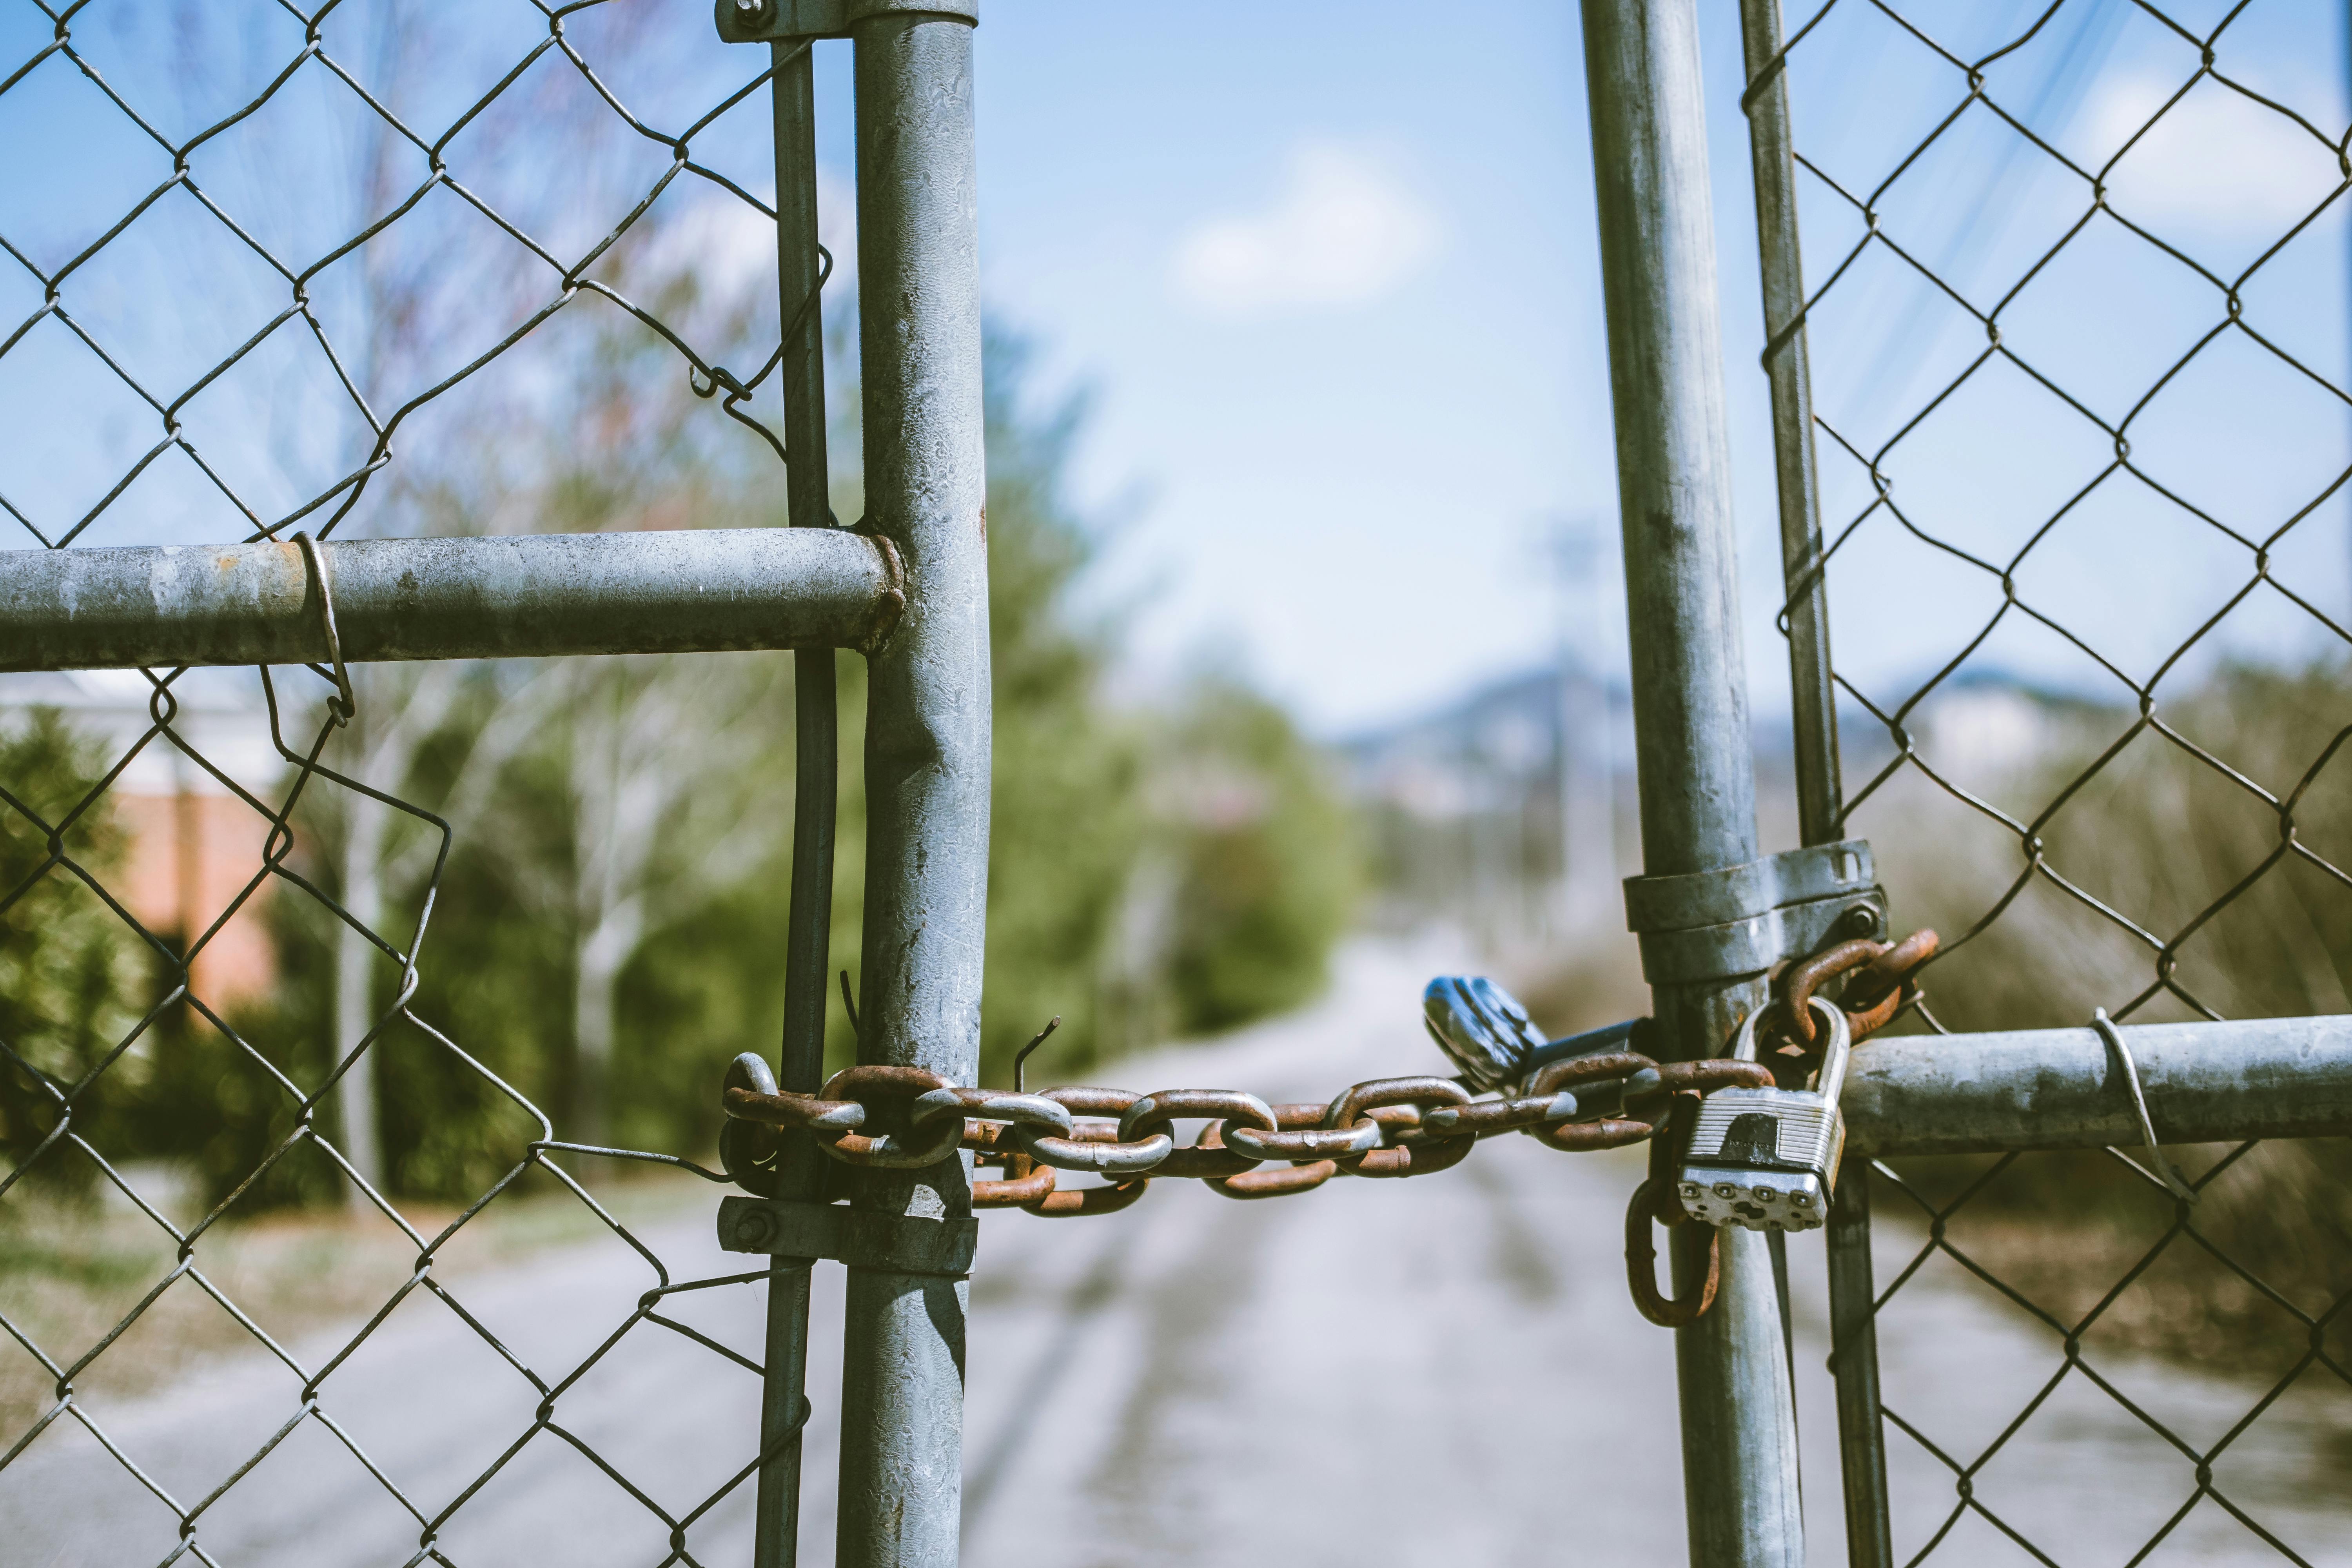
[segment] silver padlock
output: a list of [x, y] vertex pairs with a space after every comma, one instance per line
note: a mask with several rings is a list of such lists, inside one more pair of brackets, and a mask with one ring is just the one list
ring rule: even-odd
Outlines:
[[[1682, 1207], [1694, 1219], [1715, 1226], [1739, 1226], [1758, 1231], [1813, 1229], [1826, 1223], [1845, 1131], [1838, 1103], [1851, 1047], [1850, 1029], [1843, 1010], [1816, 996], [1810, 1003], [1828, 1030], [1825, 1052], [1815, 1089], [1723, 1089], [1706, 1096], [1675, 1184]], [[1750, 1015], [1736, 1037], [1732, 1058], [1748, 1061], [1758, 1060], [1757, 1015]]]

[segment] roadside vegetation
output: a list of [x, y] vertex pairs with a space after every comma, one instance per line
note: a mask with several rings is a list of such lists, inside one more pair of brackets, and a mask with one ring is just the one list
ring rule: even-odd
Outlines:
[[[793, 820], [792, 666], [781, 655], [482, 664], [434, 700], [436, 722], [413, 740], [402, 775], [371, 780], [455, 828], [422, 939], [415, 1013], [431, 1030], [395, 1022], [369, 1051], [384, 1186], [395, 1195], [460, 1202], [497, 1181], [540, 1130], [515, 1093], [554, 1116], [560, 1137], [703, 1156], [716, 1139], [719, 1075], [737, 1052], [774, 1050]], [[1155, 706], [1114, 708], [1101, 691], [1116, 634], [1069, 602], [1100, 535], [1065, 499], [1062, 475], [1078, 410], [1024, 415], [1018, 345], [991, 345], [990, 449], [996, 748], [983, 1079], [1003, 1080], [1013, 1051], [1055, 1015], [1064, 1022], [1034, 1071], [1075, 1072], [1132, 1043], [1230, 1027], [1311, 996], [1347, 918], [1354, 879], [1349, 820], [1322, 760], [1281, 710], [1229, 677], [1200, 678]], [[78, 1102], [122, 1150], [187, 1163], [214, 1197], [265, 1169], [240, 1209], [338, 1202], [347, 1184], [305, 1142], [280, 1155], [300, 1110], [270, 1072], [315, 1087], [353, 1043], [334, 1029], [340, 920], [282, 880], [267, 896], [280, 977], [265, 1000], [232, 1012], [233, 1040], [185, 1005], [167, 1006]], [[0, 1026], [17, 1054], [0, 1108], [10, 1159], [33, 1155], [58, 1121], [33, 1073], [66, 1086], [103, 1059], [160, 992], [163, 969], [90, 892], [54, 867], [12, 906], [0, 983]], [[646, 455], [607, 441], [593, 472], [557, 468], [548, 488], [562, 526], [624, 528], [684, 489], [728, 522], [775, 522], [776, 486], [702, 465], [674, 473], [677, 434], [641, 411]], [[835, 968], [858, 967], [862, 660], [845, 656]], [[435, 882], [441, 835], [424, 816], [395, 813], [380, 833], [377, 927], [395, 947], [410, 942]], [[107, 764], [45, 713], [0, 751], [11, 789], [47, 803], [78, 799]], [[290, 868], [333, 894], [347, 879], [352, 792], [314, 784], [298, 812]], [[102, 795], [76, 827], [82, 865], [103, 882], [119, 838]], [[20, 882], [46, 858], [37, 830], [9, 812], [4, 868]], [[37, 1185], [87, 1189], [96, 1167], [62, 1147], [34, 1163]], [[366, 967], [370, 1023], [393, 1009], [401, 970], [380, 952]], [[855, 1055], [838, 1001], [829, 1047], [837, 1066]], [[397, 709], [405, 692], [362, 688], [360, 700]], [[317, 1119], [331, 1134], [341, 1105], [331, 1094]], [[855, 515], [854, 466], [836, 509]]]
[[[2058, 735], [2042, 756], [2014, 770], [1966, 783], [2022, 821], [2059, 801], [2040, 829], [2046, 863], [2083, 892], [2137, 922], [2142, 937], [2040, 878], [2001, 908], [2025, 861], [2018, 841], [1917, 777], [1864, 812], [1902, 925], [1933, 925], [1951, 951], [1927, 973], [1929, 1004], [1947, 1028], [1964, 1031], [2081, 1026], [2097, 1005], [2119, 1015], [2158, 977], [2158, 942], [2171, 942], [2173, 991], [2158, 991], [2124, 1020], [2139, 1023], [2223, 1017], [2287, 1016], [2352, 1012], [2352, 668], [2334, 659], [2298, 668], [2227, 668], [2158, 713], [2183, 741], [2242, 775], [2243, 784], [2161, 735], [2145, 731], [2078, 791], [2066, 790], [2133, 722], [2128, 712], [2053, 709]], [[2327, 1313], [2352, 1289], [2352, 1140], [2316, 1140], [2167, 1150], [2191, 1179], [2222, 1164], [2179, 1233], [2136, 1276], [2133, 1271], [2175, 1227], [2173, 1199], [2109, 1153], [2039, 1153], [2011, 1160], [1903, 1161], [1902, 1173], [1938, 1204], [1985, 1180], [1948, 1225], [1950, 1242], [2069, 1325], [2099, 1309], [2084, 1343], [2158, 1351], [2211, 1366], [2284, 1373], [2317, 1348], [2352, 1366], [2352, 1312]], [[2281, 812], [2246, 785], [2291, 804], [2296, 849], [2283, 843]], [[1927, 1215], [1892, 1194], [1877, 1209], [1899, 1224]], [[2277, 1297], [2326, 1323], [2317, 1342]]]

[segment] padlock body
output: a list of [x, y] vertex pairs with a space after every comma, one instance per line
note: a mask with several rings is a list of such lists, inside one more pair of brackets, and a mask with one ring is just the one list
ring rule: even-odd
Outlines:
[[1707, 1096], [1697, 1117], [1675, 1188], [1685, 1213], [1703, 1224], [1799, 1232], [1820, 1227], [1826, 1222], [1845, 1131], [1839, 1109], [1816, 1093], [1772, 1089], [1726, 1089]]

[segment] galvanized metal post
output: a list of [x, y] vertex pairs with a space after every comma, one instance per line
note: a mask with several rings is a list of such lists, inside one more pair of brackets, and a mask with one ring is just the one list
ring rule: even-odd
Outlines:
[[[1708, 178], [1695, 0], [1584, 0], [1583, 16], [1626, 563], [1644, 873], [1654, 876], [1722, 869], [1758, 858], [1753, 773], [1741, 647]], [[1763, 1236], [1737, 1228], [1721, 1232], [1722, 1282], [1713, 1309], [1676, 1334], [1690, 1561], [1699, 1568], [1790, 1568], [1803, 1560], [1793, 1402], [1768, 1246]], [[1685, 1058], [1719, 1055], [1741, 1018], [1765, 999], [1761, 975], [1654, 987], [1654, 1007], [1666, 1047]], [[1676, 1290], [1687, 1290], [1704, 1268], [1706, 1237], [1687, 1226], [1673, 1233]]]
[[[871, 661], [865, 764], [868, 817], [861, 985], [862, 1061], [928, 1068], [966, 1086], [976, 1081], [987, 883], [991, 728], [971, 16], [887, 9], [854, 21], [866, 521], [896, 542], [905, 560], [909, 596], [903, 620]], [[950, 1568], [958, 1557], [966, 1287], [960, 1278], [848, 1268], [837, 1561], [842, 1568]], [[940, 1218], [970, 1214], [969, 1173], [960, 1158], [920, 1172], [862, 1172], [853, 1202], [861, 1208]]]
[[1749, 121], [1767, 346], [1762, 359], [1770, 386], [1792, 689], [1792, 708], [1801, 834], [1806, 845], [1834, 842], [1842, 838], [1842, 790], [1819, 508], [1818, 479], [1793, 155], [1785, 71], [1780, 55], [1780, 0], [1742, 0], [1744, 55], [1749, 84], [1741, 100]]
[[[788, 519], [793, 527], [830, 526], [817, 205], [812, 42], [772, 44], [782, 358], [779, 368], [784, 405]], [[800, 649], [795, 656], [795, 774], [793, 846], [786, 951], [784, 1016], [777, 1086], [790, 1092], [814, 1092], [823, 1082], [837, 781], [835, 652], [827, 647]], [[790, 1568], [796, 1561], [809, 1308], [814, 1259], [778, 1256], [772, 1260], [769, 1280], [760, 1477], [753, 1559], [755, 1568]], [[779, 1163], [778, 1196], [813, 1200], [821, 1195], [822, 1154], [803, 1137], [786, 1146]]]
[[[1780, 0], [1742, 0], [1743, 55], [1748, 84], [1741, 100], [1749, 122], [1766, 342], [1763, 362], [1770, 384], [1791, 682], [1794, 752], [1801, 833], [1807, 846], [1845, 837], [1825, 579], [1795, 169]], [[1874, 1330], [1868, 1162], [1856, 1158], [1842, 1172], [1826, 1238], [1832, 1336], [1831, 1365], [1836, 1386], [1848, 1557], [1853, 1568], [1890, 1568], [1894, 1565]]]

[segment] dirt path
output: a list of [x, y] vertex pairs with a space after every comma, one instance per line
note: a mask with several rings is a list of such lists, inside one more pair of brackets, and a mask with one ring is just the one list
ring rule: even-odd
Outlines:
[[[1640, 1321], [1623, 1294], [1618, 1224], [1639, 1155], [1557, 1156], [1525, 1140], [1499, 1140], [1448, 1175], [1408, 1183], [1339, 1183], [1300, 1200], [1241, 1205], [1172, 1182], [1117, 1219], [1045, 1223], [1016, 1212], [986, 1216], [971, 1298], [965, 1560], [982, 1568], [1114, 1568], [1265, 1562], [1679, 1563], [1684, 1553], [1670, 1336]], [[758, 1393], [751, 1374], [687, 1336], [646, 1321], [553, 1402], [553, 1417], [451, 1514], [434, 1544], [459, 1568], [651, 1568], [670, 1552], [669, 1530], [561, 1435], [572, 1435], [679, 1517], [748, 1460]], [[553, 1384], [625, 1320], [656, 1276], [619, 1244], [597, 1244], [458, 1287], [459, 1303], [509, 1348], [505, 1361], [444, 1303], [415, 1296], [319, 1386], [319, 1407], [428, 1516], [440, 1514], [530, 1427], [542, 1396], [514, 1363]], [[1978, 1495], [2060, 1563], [2122, 1563], [2197, 1488], [2191, 1464], [2075, 1373], [1977, 1480]], [[417, 1553], [420, 1529], [324, 1421], [305, 1419], [198, 1518], [197, 1542], [221, 1568], [394, 1568]], [[1323, 1006], [1171, 1059], [1127, 1062], [1113, 1076], [1136, 1088], [1237, 1082], [1271, 1098], [1324, 1096], [1350, 1079], [1434, 1066], [1414, 1015], [1419, 984], [1446, 955], [1360, 949]], [[1956, 1453], [1975, 1454], [2063, 1364], [2058, 1342], [1982, 1295], [1948, 1282], [1907, 1296], [1884, 1333], [1889, 1403]], [[0, 1559], [11, 1568], [119, 1568], [165, 1559], [179, 1540], [174, 1521], [85, 1430], [60, 1421], [0, 1476]], [[282, 1366], [247, 1362], [155, 1397], [91, 1410], [117, 1447], [191, 1507], [300, 1410], [301, 1379]], [[2346, 1405], [2291, 1397], [2248, 1428], [2215, 1481], [2310, 1563], [2352, 1564]], [[1793, 1248], [1800, 1385], [1814, 1562], [1843, 1562], [1817, 1241]], [[830, 1563], [840, 1276], [820, 1270], [803, 1562]], [[2246, 1387], [2163, 1365], [2101, 1368], [2192, 1437], [2226, 1431], [2252, 1400]], [[1926, 1542], [1957, 1500], [1950, 1473], [1915, 1442], [1891, 1435], [1901, 1556]], [[760, 1288], [734, 1285], [667, 1298], [664, 1313], [756, 1360]], [[2276, 1552], [2208, 1498], [2150, 1562], [2283, 1562]], [[748, 1487], [698, 1519], [685, 1537], [696, 1561], [736, 1568], [749, 1560]], [[739, 1272], [699, 1218], [646, 1235], [677, 1279]], [[1989, 1523], [1964, 1518], [1931, 1561], [1971, 1565], [2031, 1560]], [[1884, 1279], [1907, 1239], [1886, 1226]], [[297, 1352], [316, 1371], [340, 1335]]]

